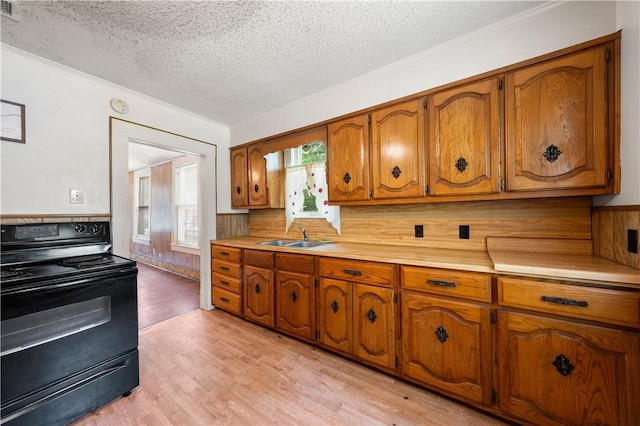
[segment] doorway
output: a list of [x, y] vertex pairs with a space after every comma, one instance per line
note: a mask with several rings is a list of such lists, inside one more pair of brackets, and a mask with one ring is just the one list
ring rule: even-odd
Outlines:
[[212, 144], [111, 117], [111, 200], [113, 252], [117, 255], [130, 257], [131, 247], [131, 234], [134, 225], [132, 215], [133, 209], [129, 195], [129, 153], [133, 146], [131, 143], [142, 143], [161, 150], [169, 151], [168, 156], [188, 154], [198, 156], [200, 173], [198, 179], [199, 186], [198, 203], [200, 213], [197, 240], [199, 248], [200, 292], [200, 309], [212, 309], [211, 298], [209, 261], [210, 257], [210, 240], [215, 239], [216, 223], [215, 217], [216, 207], [216, 146]]

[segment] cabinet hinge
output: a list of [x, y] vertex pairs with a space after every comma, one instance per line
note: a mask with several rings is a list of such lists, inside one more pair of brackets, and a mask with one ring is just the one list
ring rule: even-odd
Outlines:
[[504, 184], [504, 179], [500, 179], [499, 184], [499, 190], [500, 192], [504, 191], [505, 183]]
[[426, 99], [424, 99], [423, 102], [423, 108], [426, 109], [427, 109], [428, 103]]
[[320, 336], [319, 335], [319, 331], [316, 330], [315, 335], [316, 340], [318, 340]]
[[372, 190], [369, 190], [369, 196], [371, 199], [372, 195], [373, 197]]
[[317, 288], [319, 287], [319, 280], [316, 278], [314, 278], [314, 287]]
[[497, 393], [493, 388], [491, 391], [491, 402], [495, 404], [497, 401]]
[[606, 61], [608, 64], [611, 60], [611, 52], [608, 48], [606, 51]]
[[498, 81], [498, 86], [499, 90], [502, 90], [503, 88], [503, 81], [504, 80], [500, 79]]
[[367, 118], [367, 121], [369, 125], [371, 122], [371, 117], [370, 114]]
[[394, 302], [394, 303], [398, 301], [398, 297], [397, 293], [395, 293], [393, 298]]
[[607, 169], [606, 178], [608, 183], [609, 182], [612, 180], [612, 176], [613, 174], [611, 169]]
[[427, 186], [429, 185], [425, 186], [424, 190], [426, 195], [427, 194], [429, 193], [429, 186]]
[[394, 360], [394, 364], [396, 368], [399, 366], [399, 358], [396, 356]]
[[495, 316], [494, 312], [490, 312], [489, 316], [490, 322], [491, 324], [495, 324]]

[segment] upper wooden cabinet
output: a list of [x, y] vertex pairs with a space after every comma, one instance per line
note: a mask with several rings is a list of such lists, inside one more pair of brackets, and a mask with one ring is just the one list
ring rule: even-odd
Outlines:
[[343, 201], [368, 200], [370, 195], [369, 178], [369, 115], [362, 115], [328, 124], [328, 168], [327, 175], [329, 196], [329, 201]]
[[371, 142], [373, 194], [373, 199], [391, 199], [417, 197], [425, 195], [424, 146], [424, 100], [420, 98], [407, 102], [381, 109], [372, 112], [371, 127]]
[[260, 144], [247, 147], [236, 148], [231, 150], [231, 176], [232, 198], [232, 207], [237, 208], [264, 207], [268, 205], [267, 176], [266, 171], [266, 162]]
[[428, 97], [428, 120], [429, 190], [429, 195], [455, 195], [493, 193], [499, 192], [500, 148], [501, 121], [500, 114], [500, 79], [494, 78], [439, 92]]
[[603, 187], [608, 185], [608, 125], [613, 125], [613, 118], [608, 118], [608, 104], [607, 81], [611, 49], [608, 44], [517, 70], [506, 74], [505, 87], [506, 137], [506, 190], [511, 191], [524, 191]]

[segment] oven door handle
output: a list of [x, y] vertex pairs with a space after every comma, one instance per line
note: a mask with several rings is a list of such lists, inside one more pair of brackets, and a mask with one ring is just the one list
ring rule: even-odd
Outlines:
[[[19, 410], [1, 419], [0, 424], [4, 424], [10, 421], [37, 409], [42, 406], [68, 394], [87, 384], [94, 382], [128, 367], [128, 361], [108, 368], [84, 379], [80, 381], [76, 382], [42, 398], [38, 399]], [[17, 400], [16, 403], [21, 401]]]

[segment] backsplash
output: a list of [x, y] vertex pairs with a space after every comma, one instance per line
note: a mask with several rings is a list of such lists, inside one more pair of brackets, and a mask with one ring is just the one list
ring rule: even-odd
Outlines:
[[[272, 209], [250, 210], [249, 215], [250, 236], [273, 238], [285, 237], [298, 239], [302, 236], [296, 224], [307, 229], [310, 239], [329, 239], [335, 241], [352, 242], [485, 251], [487, 236], [504, 237], [591, 239], [591, 197], [571, 197], [567, 198], [557, 198], [476, 202], [439, 203], [398, 205], [341, 207], [341, 236], [323, 219], [296, 219], [286, 234], [285, 229], [286, 220], [284, 209]], [[469, 225], [469, 239], [460, 239], [460, 225]], [[424, 237], [415, 238], [415, 225], [422, 225]]]
[[[640, 206], [615, 206], [611, 207], [597, 207], [593, 209], [593, 217], [592, 224], [593, 228], [594, 254], [636, 269], [640, 269], [640, 254], [629, 252], [628, 247], [628, 230], [634, 230], [640, 234]], [[637, 245], [635, 250], [638, 251]]]

